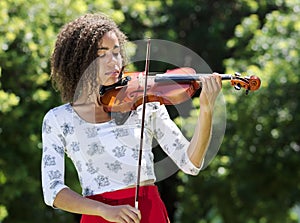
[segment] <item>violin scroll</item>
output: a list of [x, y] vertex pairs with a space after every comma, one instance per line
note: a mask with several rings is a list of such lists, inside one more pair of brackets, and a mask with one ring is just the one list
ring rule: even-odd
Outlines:
[[232, 77], [231, 81], [231, 85], [237, 90], [239, 90], [242, 88], [246, 89], [246, 96], [249, 92], [250, 91], [254, 91], [259, 89], [261, 84], [261, 81], [259, 77], [252, 75], [249, 77], [241, 77], [241, 74], [237, 72]]

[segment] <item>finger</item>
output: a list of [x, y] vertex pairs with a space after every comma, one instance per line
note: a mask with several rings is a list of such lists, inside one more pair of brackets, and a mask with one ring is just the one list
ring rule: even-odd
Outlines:
[[218, 73], [213, 73], [214, 76], [218, 84], [219, 88], [222, 88], [222, 76]]
[[211, 93], [219, 92], [219, 91], [221, 87], [219, 77], [216, 75], [211, 75], [208, 80], [207, 82], [208, 90]]
[[130, 205], [126, 205], [126, 208], [137, 215], [140, 216], [140, 210], [135, 208], [134, 207]]
[[137, 215], [139, 220], [141, 220], [141, 216], [142, 218], [140, 210], [134, 208], [133, 210], [136, 215]]
[[131, 214], [130, 212], [131, 216], [131, 219], [132, 217], [135, 221], [133, 222], [138, 222], [136, 223], [140, 222], [141, 218], [141, 214], [140, 210], [139, 210], [135, 208], [131, 207]]
[[208, 75], [205, 79], [206, 87], [206, 91], [210, 93], [214, 92], [215, 88], [216, 82], [213, 76], [211, 74], [209, 77]]
[[219, 76], [217, 76], [215, 77], [218, 89], [221, 89], [222, 87], [222, 78]]
[[200, 77], [201, 87], [202, 91], [206, 91], [207, 87], [207, 85], [205, 77], [203, 76], [204, 77]]
[[131, 223], [131, 222], [134, 223], [139, 223], [140, 221], [140, 220], [137, 214], [133, 213], [135, 212], [128, 211], [125, 215], [124, 217], [126, 220], [126, 222]]
[[214, 76], [213, 80], [214, 78], [214, 86], [213, 84], [214, 88], [214, 92], [217, 92], [218, 93], [222, 87], [222, 84], [220, 78], [218, 76]]
[[119, 223], [128, 223], [128, 222], [125, 218], [124, 220], [124, 216], [119, 216], [116, 222]]
[[121, 222], [124, 223], [122, 222], [127, 223], [133, 223], [134, 222], [135, 223], [134, 220], [133, 220], [128, 216], [125, 214], [124, 213], [121, 217]]
[[129, 222], [139, 223], [141, 218], [141, 216], [140, 211], [134, 208], [129, 205], [128, 208], [127, 207], [124, 211], [125, 216], [126, 214], [126, 220]]

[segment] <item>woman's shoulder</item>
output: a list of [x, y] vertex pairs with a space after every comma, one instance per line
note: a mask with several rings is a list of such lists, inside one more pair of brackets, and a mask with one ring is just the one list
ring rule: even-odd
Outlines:
[[58, 106], [51, 109], [46, 113], [45, 118], [50, 119], [54, 118], [59, 119], [64, 118], [64, 119], [68, 117], [69, 115], [73, 113], [73, 109], [70, 103], [66, 103]]
[[63, 104], [58, 106], [51, 109], [54, 113], [61, 113], [68, 112], [68, 113], [72, 112], [72, 109], [73, 111], [71, 104], [69, 103], [65, 103], [67, 104]]

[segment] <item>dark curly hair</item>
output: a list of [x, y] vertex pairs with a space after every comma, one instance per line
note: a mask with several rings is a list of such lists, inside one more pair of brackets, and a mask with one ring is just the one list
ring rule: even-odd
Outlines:
[[[112, 31], [116, 34], [120, 44], [122, 58], [125, 62], [124, 47], [124, 43], [126, 42], [127, 38], [123, 32], [121, 32], [115, 22], [103, 14], [86, 14], [63, 26], [58, 35], [53, 54], [51, 57], [51, 77], [54, 88], [60, 92], [62, 101], [65, 102], [72, 102], [74, 98], [76, 89], [83, 74], [97, 57], [97, 49], [98, 43], [105, 33]], [[93, 75], [88, 78], [93, 78], [90, 83], [96, 83], [96, 75]]]

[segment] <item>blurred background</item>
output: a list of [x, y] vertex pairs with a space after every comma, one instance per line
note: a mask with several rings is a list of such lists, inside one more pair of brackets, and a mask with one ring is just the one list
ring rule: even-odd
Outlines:
[[[51, 108], [61, 103], [58, 93], [53, 91], [49, 79], [50, 70], [49, 61], [59, 29], [66, 23], [75, 18], [88, 12], [103, 12], [112, 17], [132, 41], [148, 37], [172, 41], [183, 45], [194, 51], [206, 61], [212, 70], [221, 73], [238, 71], [244, 74], [255, 74], [261, 78], [263, 84], [259, 90], [248, 95], [234, 90], [229, 85], [224, 83], [223, 93], [226, 100], [227, 122], [225, 135], [219, 152], [210, 165], [196, 177], [188, 176], [179, 172], [158, 184], [163, 199], [167, 206], [172, 222], [179, 223], [299, 223], [300, 179], [300, 136], [299, 132], [300, 110], [299, 102], [300, 52], [300, 0], [221, 0], [217, 1], [201, 0], [164, 0], [158, 1], [122, 0], [0, 0], [0, 222], [6, 223], [49, 222], [72, 223], [79, 222], [79, 216], [50, 208], [43, 203], [40, 178], [41, 140], [41, 124], [44, 114]], [[67, 160], [66, 180], [68, 185], [75, 190], [80, 192], [78, 180], [71, 163]]]

